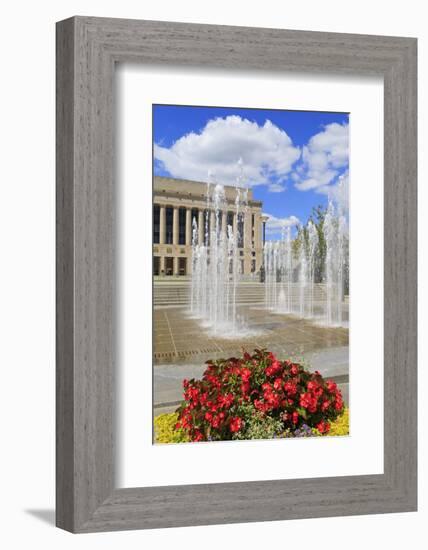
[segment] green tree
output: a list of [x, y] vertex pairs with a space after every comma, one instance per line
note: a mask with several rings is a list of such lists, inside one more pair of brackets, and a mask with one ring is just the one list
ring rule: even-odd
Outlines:
[[[293, 256], [296, 261], [299, 257], [302, 240], [301, 237], [303, 231], [303, 241], [307, 250], [309, 246], [309, 238], [308, 225], [309, 219], [315, 226], [318, 237], [318, 243], [315, 256], [314, 273], [314, 283], [321, 283], [325, 281], [325, 264], [327, 248], [324, 232], [324, 223], [327, 211], [325, 206], [319, 205], [313, 208], [306, 225], [296, 225], [296, 231], [297, 233], [295, 238], [292, 242], [292, 246]], [[349, 294], [349, 265], [348, 260], [349, 256], [349, 242], [347, 237], [345, 237], [344, 248], [345, 255], [344, 276], [344, 290], [345, 294]]]
[[326, 208], [320, 205], [312, 208], [312, 212], [309, 218], [315, 226], [318, 234], [318, 252], [316, 255], [315, 265], [314, 282], [319, 283], [323, 281], [325, 277], [326, 243], [324, 233], [324, 222], [327, 210]]

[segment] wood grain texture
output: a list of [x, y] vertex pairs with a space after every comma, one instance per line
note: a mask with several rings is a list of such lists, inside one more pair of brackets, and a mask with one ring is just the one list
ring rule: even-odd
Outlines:
[[[416, 405], [416, 298], [416, 225], [416, 39], [405, 38], [127, 20], [77, 17], [57, 23], [57, 525], [72, 532], [83, 532], [290, 519], [295, 518], [409, 511], [415, 510], [417, 498]], [[115, 430], [114, 411], [115, 325], [115, 212], [113, 103], [114, 63], [127, 62], [265, 72], [334, 72], [340, 74], [376, 74], [384, 77], [385, 99], [385, 251], [384, 300], [385, 378], [384, 475], [165, 487], [114, 489]]]
[[74, 325], [73, 298], [75, 289], [73, 277], [74, 255], [73, 231], [74, 221], [74, 181], [74, 110], [73, 106], [74, 96], [74, 23], [59, 26], [56, 38], [57, 71], [56, 78], [57, 107], [56, 112], [56, 289], [56, 474], [56, 517], [57, 525], [65, 529], [72, 530], [74, 523], [74, 438], [73, 430], [74, 412], [74, 352], [73, 345]]

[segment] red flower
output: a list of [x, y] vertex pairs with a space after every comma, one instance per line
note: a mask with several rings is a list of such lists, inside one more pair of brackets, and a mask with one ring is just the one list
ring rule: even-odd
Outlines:
[[326, 400], [322, 402], [321, 407], [322, 412], [324, 412], [329, 408], [330, 404], [330, 402]]
[[308, 391], [310, 391], [310, 392], [315, 390], [319, 387], [317, 383], [311, 380], [311, 381], [308, 382], [307, 387]]
[[219, 416], [214, 416], [212, 420], [212, 424], [213, 428], [218, 428], [220, 426], [221, 420]]
[[275, 359], [271, 364], [270, 366], [266, 367], [265, 372], [267, 376], [272, 376], [276, 374], [281, 368], [281, 363]]
[[312, 380], [308, 382], [307, 387], [308, 391], [309, 391], [315, 396], [318, 398], [319, 397], [323, 394], [323, 390], [321, 386], [316, 382]]
[[332, 380], [327, 380], [326, 385], [327, 389], [330, 393], [334, 393], [335, 392], [337, 388], [337, 384]]
[[245, 368], [241, 370], [241, 377], [243, 381], [244, 382], [248, 382], [250, 377], [251, 377], [251, 370], [247, 368]]
[[241, 385], [241, 393], [245, 395], [246, 394], [250, 391], [250, 383], [248, 382], [243, 382]]
[[282, 384], [282, 378], [278, 378], [280, 377], [276, 378], [273, 385], [275, 390], [279, 390], [281, 388]]
[[256, 399], [254, 402], [254, 405], [256, 409], [262, 412], [267, 412], [267, 411], [269, 408], [269, 406], [261, 401]]
[[300, 405], [305, 408], [309, 410], [308, 411], [312, 413], [316, 411], [317, 403], [317, 399], [314, 397], [309, 393], [303, 393], [300, 397]]
[[327, 422], [323, 420], [317, 424], [316, 427], [319, 432], [323, 434], [324, 433], [328, 433], [328, 432], [330, 429], [330, 424]]
[[339, 394], [338, 396], [337, 394], [334, 403], [334, 407], [336, 411], [340, 411], [343, 407], [343, 401], [341, 395]]
[[202, 441], [204, 438], [203, 439], [203, 435], [199, 430], [195, 430], [193, 437], [193, 441], [196, 442]]
[[239, 432], [242, 426], [242, 419], [239, 417], [233, 417], [230, 422], [230, 431], [233, 433]]
[[297, 375], [299, 372], [299, 368], [296, 364], [292, 364], [290, 371], [293, 376]]
[[234, 395], [231, 393], [230, 393], [226, 395], [220, 395], [218, 398], [218, 404], [223, 407], [228, 408], [233, 404], [234, 400]]
[[208, 392], [205, 392], [200, 395], [199, 401], [201, 405], [206, 405], [206, 404], [208, 397]]
[[287, 394], [291, 396], [295, 395], [297, 392], [297, 385], [290, 381], [287, 381], [284, 385], [284, 389]]
[[195, 403], [193, 404], [197, 404], [198, 400], [199, 393], [199, 389], [193, 386], [189, 386], [186, 391], [185, 394], [185, 400]]
[[311, 427], [317, 427], [320, 433], [328, 433], [331, 422], [343, 411], [344, 405], [342, 394], [333, 380], [324, 380], [319, 372], [311, 373], [298, 364], [288, 360], [280, 361], [273, 354], [263, 350], [256, 350], [253, 355], [245, 353], [242, 358], [234, 358], [207, 363], [207, 367], [201, 380], [183, 380], [184, 401], [177, 412], [179, 413], [175, 428], [185, 430], [192, 441], [205, 441], [209, 433], [209, 440], [231, 439], [234, 434], [244, 429], [246, 414], [254, 414], [263, 420], [267, 416], [284, 422], [284, 429], [294, 429], [302, 423], [302, 414], [306, 424]]

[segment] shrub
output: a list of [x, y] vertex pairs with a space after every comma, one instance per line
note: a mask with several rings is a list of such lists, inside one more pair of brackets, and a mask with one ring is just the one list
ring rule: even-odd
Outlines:
[[322, 434], [330, 432], [331, 423], [344, 411], [342, 395], [335, 382], [331, 380], [325, 380], [318, 371], [310, 372], [297, 363], [278, 360], [273, 353], [263, 349], [256, 349], [253, 355], [246, 353], [240, 358], [221, 359], [217, 361], [207, 361], [207, 367], [201, 380], [183, 380], [184, 400], [177, 410], [178, 418], [175, 429], [184, 431], [191, 441], [245, 439], [283, 437], [301, 429], [304, 425]]
[[155, 443], [178, 443], [190, 441], [188, 437], [184, 431], [180, 429], [175, 429], [178, 419], [178, 413], [167, 413], [154, 417]]
[[349, 435], [349, 408], [345, 408], [343, 412], [335, 421], [331, 423], [331, 428], [329, 434], [330, 435], [338, 436], [342, 436]]

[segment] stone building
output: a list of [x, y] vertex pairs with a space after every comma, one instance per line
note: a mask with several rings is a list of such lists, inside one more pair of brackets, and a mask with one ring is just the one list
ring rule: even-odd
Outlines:
[[[215, 224], [215, 212], [207, 209], [207, 183], [161, 177], [155, 176], [154, 180], [153, 197], [153, 271], [155, 276], [185, 276], [191, 274], [192, 260], [192, 225], [194, 218], [198, 226], [198, 236], [199, 242], [205, 242], [205, 224]], [[262, 214], [262, 202], [253, 199], [252, 189], [248, 189], [247, 202], [247, 207], [244, 214], [237, 216], [235, 202], [237, 191], [236, 187], [224, 186], [227, 207], [221, 214], [221, 229], [226, 231], [226, 225], [231, 225], [235, 233], [238, 223], [241, 237], [238, 244], [241, 261], [241, 271], [245, 276], [259, 272], [263, 259], [264, 224], [266, 220]]]

